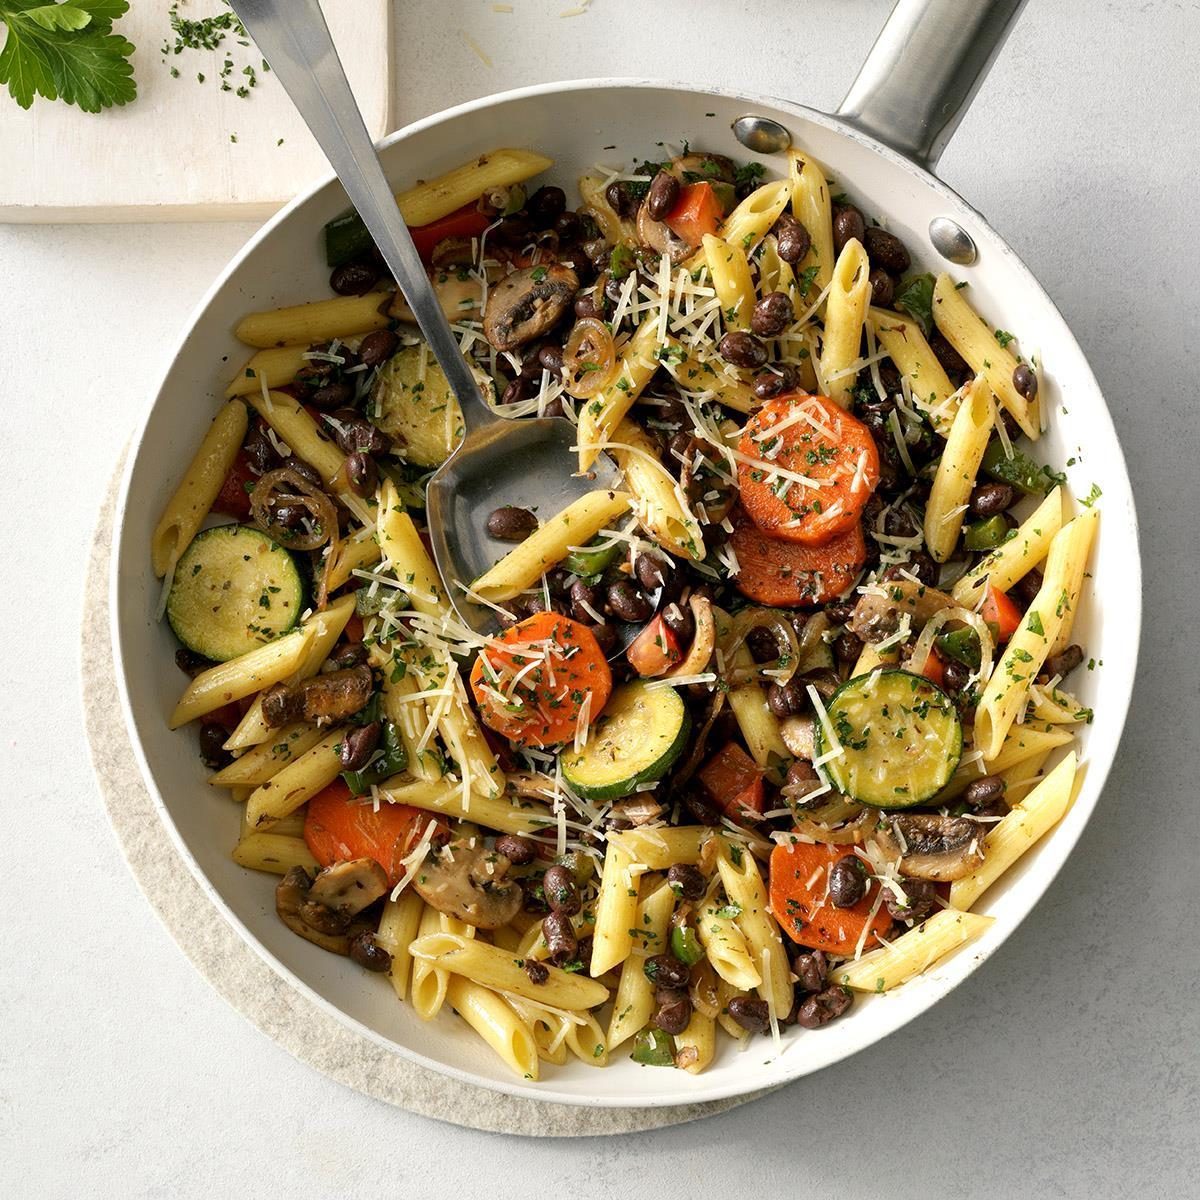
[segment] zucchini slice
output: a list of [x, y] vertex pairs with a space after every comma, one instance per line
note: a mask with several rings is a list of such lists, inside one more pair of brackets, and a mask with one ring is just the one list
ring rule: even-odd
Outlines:
[[194, 538], [177, 564], [166, 610], [171, 627], [182, 645], [214, 661], [226, 661], [280, 636], [295, 627], [308, 600], [303, 577], [294, 556], [257, 528], [238, 525], [223, 525], [203, 531]]
[[690, 716], [679, 693], [671, 687], [649, 687], [645, 681], [633, 681], [616, 689], [598, 720], [591, 726], [587, 743], [580, 751], [565, 750], [560, 760], [565, 781], [581, 798], [597, 801], [614, 800], [631, 794], [639, 784], [661, 780], [683, 751], [691, 728]]
[[953, 700], [927, 678], [899, 669], [884, 669], [857, 676], [844, 683], [826, 704], [827, 719], [816, 723], [815, 745], [817, 757], [834, 752], [822, 768], [833, 785], [852, 799], [873, 807], [901, 809], [927, 802], [943, 788], [955, 771], [962, 751], [963, 732]]
[[402, 349], [380, 368], [373, 392], [375, 425], [395, 439], [407, 461], [425, 467], [438, 467], [449, 457], [463, 436], [463, 422], [461, 408], [443, 372], [428, 349], [422, 346], [410, 346]]

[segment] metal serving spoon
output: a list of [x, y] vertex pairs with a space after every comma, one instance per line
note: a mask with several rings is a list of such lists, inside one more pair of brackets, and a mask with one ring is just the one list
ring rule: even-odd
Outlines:
[[388, 184], [341, 65], [317, 0], [231, 0], [231, 5], [275, 73], [329, 161], [387, 264], [460, 404], [465, 426], [465, 440], [428, 482], [427, 513], [434, 556], [460, 618], [479, 633], [492, 633], [499, 625], [496, 612], [470, 601], [455, 584], [476, 580], [502, 555], [506, 546], [486, 534], [488, 512], [501, 505], [518, 505], [544, 516], [555, 513], [591, 490], [614, 486], [618, 471], [603, 454], [586, 477], [570, 473], [577, 428], [563, 417], [506, 420], [489, 409], [442, 310]]

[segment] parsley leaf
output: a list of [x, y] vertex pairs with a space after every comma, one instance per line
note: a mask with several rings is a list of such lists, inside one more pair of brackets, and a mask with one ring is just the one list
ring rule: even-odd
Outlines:
[[127, 103], [137, 96], [132, 64], [128, 61], [135, 47], [112, 30], [112, 22], [128, 10], [127, 0], [69, 0], [63, 3], [40, 3], [35, 0], [0, 0], [0, 19], [7, 31], [0, 57], [0, 82], [22, 108], [28, 109], [36, 96], [75, 105], [87, 112], [99, 112], [102, 108]]
[[897, 292], [894, 301], [895, 308], [904, 312], [917, 321], [926, 337], [930, 335], [933, 329], [932, 303], [935, 279], [932, 274], [926, 273], [910, 277]]

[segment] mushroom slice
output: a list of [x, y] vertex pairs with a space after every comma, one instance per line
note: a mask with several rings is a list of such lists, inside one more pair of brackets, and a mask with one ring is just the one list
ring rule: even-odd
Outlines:
[[892, 816], [874, 836], [874, 840], [886, 858], [892, 861], [899, 859], [900, 874], [913, 878], [941, 882], [947, 882], [962, 878], [978, 868], [984, 862], [983, 839], [985, 831], [978, 822], [964, 817], [954, 817], [931, 814], [903, 814]]
[[716, 627], [710, 599], [702, 594], [694, 593], [689, 597], [689, 606], [694, 620], [694, 633], [690, 649], [684, 659], [667, 677], [685, 678], [705, 672], [710, 664], [716, 644]]
[[379, 864], [370, 858], [360, 858], [332, 864], [319, 872], [309, 890], [307, 899], [351, 918], [356, 915], [388, 891], [387, 875]]
[[483, 328], [489, 344], [499, 351], [512, 350], [545, 334], [561, 319], [573, 302], [579, 283], [576, 271], [560, 264], [547, 265], [543, 264], [514, 271], [501, 279], [490, 289], [483, 318]]
[[780, 722], [780, 734], [788, 750], [798, 758], [811, 762], [815, 755], [815, 724], [812, 715], [790, 716]]
[[908, 613], [913, 631], [917, 631], [936, 613], [957, 603], [950, 594], [908, 579], [882, 581], [871, 590], [863, 593], [856, 604], [847, 626], [850, 631], [867, 642], [879, 642], [892, 635], [899, 627], [902, 615]]
[[349, 953], [349, 938], [346, 933], [334, 934], [323, 932], [310, 925], [304, 920], [302, 913], [307, 904], [311, 880], [304, 868], [296, 866], [290, 869], [276, 885], [276, 910], [281, 920], [297, 935], [329, 952], [345, 956]]
[[678, 237], [665, 223], [652, 219], [644, 202], [638, 209], [636, 225], [639, 240], [642, 245], [662, 255], [667, 255], [673, 267], [681, 264], [698, 248], [699, 243], [692, 244], [689, 240]]
[[660, 817], [664, 810], [663, 805], [644, 794], [639, 797], [633, 797], [614, 803], [612, 811], [614, 816], [627, 821], [635, 827], [644, 825]]
[[328, 724], [345, 719], [361, 710], [369, 702], [374, 686], [370, 667], [360, 666], [334, 671], [291, 684], [277, 684], [263, 695], [263, 718], [268, 727], [274, 728], [299, 720]]
[[458, 839], [431, 853], [415, 871], [412, 886], [432, 908], [478, 928], [489, 929], [499, 928], [512, 920], [522, 905], [523, 897], [519, 884], [505, 878], [511, 864], [506, 856], [485, 846], [477, 839]]

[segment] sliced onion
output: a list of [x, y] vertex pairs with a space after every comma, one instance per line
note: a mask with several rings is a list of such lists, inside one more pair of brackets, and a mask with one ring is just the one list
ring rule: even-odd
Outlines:
[[710, 600], [705, 596], [698, 594], [693, 594], [688, 601], [694, 619], [695, 631], [689, 651], [682, 662], [672, 671], [668, 673], [667, 678], [692, 676], [703, 673], [710, 663], [716, 643], [716, 628]]
[[[736, 686], [753, 681], [782, 684], [792, 680], [800, 663], [800, 646], [794, 628], [789, 618], [775, 610], [763, 607], [749, 607], [732, 616], [728, 632], [721, 640], [721, 648], [729, 669], [728, 684]], [[770, 662], [744, 667], [736, 667], [732, 660], [754, 628], [765, 628], [774, 635], [778, 652], [777, 659], [783, 662], [783, 666], [772, 666]]]
[[595, 318], [585, 317], [576, 321], [563, 351], [563, 367], [565, 378], [565, 390], [576, 399], [586, 399], [596, 394], [610, 382], [616, 370], [617, 360], [615, 344], [612, 334], [604, 323]]
[[978, 637], [980, 645], [980, 678], [985, 681], [990, 676], [995, 650], [995, 642], [991, 631], [986, 622], [980, 615], [962, 607], [956, 606], [940, 610], [927, 620], [904, 665], [905, 669], [915, 674], [923, 673], [936, 638], [943, 625], [950, 621], [960, 622], [974, 629]]
[[792, 834], [817, 842], [835, 845], [860, 844], [864, 842], [874, 825], [876, 817], [870, 810], [863, 809], [847, 823], [834, 826], [807, 816], [797, 818]]
[[[250, 496], [251, 512], [256, 525], [291, 550], [311, 550], [337, 539], [338, 522], [336, 509], [333, 502], [326, 494], [289, 468], [279, 468], [268, 472], [261, 477]], [[314, 528], [311, 532], [284, 527], [273, 520], [273, 507], [283, 504], [303, 506], [309, 512]]]

